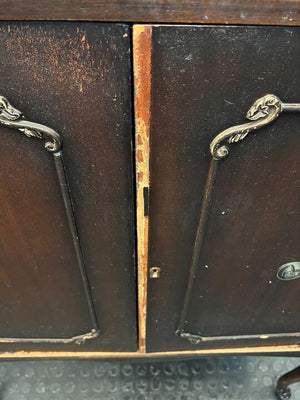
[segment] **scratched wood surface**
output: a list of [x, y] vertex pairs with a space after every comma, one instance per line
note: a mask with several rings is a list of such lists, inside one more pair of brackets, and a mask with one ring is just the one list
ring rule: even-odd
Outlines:
[[150, 126], [151, 84], [151, 40], [152, 26], [134, 26], [133, 31], [133, 59], [135, 95], [135, 115], [136, 177], [137, 203], [137, 231], [138, 253], [138, 311], [139, 333], [139, 351], [145, 352], [146, 330], [147, 296], [148, 254], [148, 212], [146, 198], [146, 193], [149, 187], [149, 144], [150, 140], [149, 135]]
[[[152, 26], [152, 53], [150, 145], [149, 266], [161, 267], [160, 279], [148, 279], [147, 336], [147, 351], [158, 351], [214, 348], [296, 343], [294, 339], [236, 341], [194, 345], [175, 335], [179, 320], [189, 273], [189, 269], [205, 183], [210, 161], [209, 144], [216, 134], [228, 127], [246, 121], [245, 115], [254, 100], [266, 93], [274, 93], [287, 102], [300, 102], [299, 48], [300, 28], [261, 27], [174, 27]], [[283, 282], [276, 278], [277, 267], [290, 261], [300, 261], [299, 178], [299, 134], [300, 114], [281, 114], [275, 123], [251, 135], [242, 142], [232, 147], [228, 159], [220, 163], [206, 232], [184, 328], [186, 332], [207, 335], [224, 335], [296, 332], [300, 330], [299, 280]]]
[[64, 1], [58, 0], [16, 0], [12, 2], [0, 0], [0, 19], [9, 20], [82, 20], [132, 22], [173, 23], [198, 23], [246, 24], [300, 25], [300, 0], [225, 0], [221, 1], [217, 0], [133, 0], [128, 1], [120, 0], [68, 0]]
[[[136, 294], [135, 287], [133, 178], [132, 174], [131, 87], [130, 38], [127, 26], [113, 25], [65, 23], [0, 23], [0, 78], [1, 94], [6, 96], [16, 108], [22, 110], [28, 119], [51, 126], [62, 135], [63, 149], [80, 236], [100, 327], [102, 333], [98, 340], [85, 344], [86, 350], [117, 351], [136, 351]], [[90, 322], [85, 299], [51, 155], [45, 151], [41, 141], [28, 138], [18, 132], [1, 127], [1, 197], [0, 304], [0, 337], [49, 336], [70, 336], [90, 331]], [[1, 345], [1, 350], [51, 350], [68, 349], [79, 350], [79, 346], [15, 345]]]

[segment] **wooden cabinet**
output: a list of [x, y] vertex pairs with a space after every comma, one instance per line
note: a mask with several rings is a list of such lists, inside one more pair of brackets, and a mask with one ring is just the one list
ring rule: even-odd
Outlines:
[[57, 175], [57, 159], [44, 146], [45, 138], [34, 138], [27, 130], [21, 132], [1, 123], [0, 308], [0, 348], [2, 357], [145, 357], [231, 352], [286, 352], [299, 350], [299, 279], [283, 281], [276, 276], [279, 266], [300, 261], [299, 178], [299, 113], [283, 113], [274, 123], [249, 133], [236, 143], [231, 143], [227, 159], [213, 161], [209, 144], [223, 129], [247, 122], [246, 113], [256, 99], [270, 93], [289, 103], [300, 103], [299, 47], [300, 31], [298, 27], [251, 26], [149, 25], [85, 22], [15, 22], [0, 22], [0, 94], [25, 115], [24, 119], [49, 126], [59, 133], [62, 141], [63, 164]]
[[[132, 145], [130, 34], [128, 26], [85, 23], [28, 23], [0, 23], [0, 79], [1, 93], [30, 120], [50, 126], [60, 134], [65, 164], [85, 266], [100, 332], [98, 337], [81, 345], [57, 343], [18, 343], [18, 339], [31, 338], [37, 339], [69, 338], [90, 332], [93, 326], [73, 243], [52, 154], [46, 151], [41, 140], [26, 137], [23, 133], [1, 126], [1, 251], [0, 338], [8, 338], [1, 345], [1, 350], [74, 350], [83, 349], [107, 351], [133, 351], [137, 349], [136, 332], [135, 258]], [[7, 343], [11, 338], [17, 343]]]

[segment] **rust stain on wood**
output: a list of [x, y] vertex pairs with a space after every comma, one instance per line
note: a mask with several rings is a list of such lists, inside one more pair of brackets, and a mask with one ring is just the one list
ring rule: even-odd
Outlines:
[[135, 114], [136, 142], [137, 202], [137, 229], [138, 251], [138, 286], [139, 342], [139, 352], [145, 353], [146, 328], [147, 298], [148, 245], [148, 218], [145, 214], [144, 205], [144, 188], [149, 186], [149, 141], [150, 119], [151, 95], [151, 46], [152, 26], [135, 25], [133, 29], [134, 78], [135, 92]]

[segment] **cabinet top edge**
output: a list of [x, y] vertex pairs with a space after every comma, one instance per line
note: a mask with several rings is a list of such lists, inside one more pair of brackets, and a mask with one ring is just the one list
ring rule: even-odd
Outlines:
[[223, 24], [256, 25], [300, 26], [300, 0], [245, 0], [241, 2], [237, 0], [225, 0], [221, 2], [217, 0], [142, 0], [138, 2], [130, 0], [112, 0], [108, 2], [103, 0], [67, 0], [63, 2], [56, 0], [51, 1], [45, 0], [16, 0], [12, 2], [0, 0], [0, 20], [5, 21], [31, 20], [44, 21], [92, 21], [134, 23], [154, 23], [197, 24]]

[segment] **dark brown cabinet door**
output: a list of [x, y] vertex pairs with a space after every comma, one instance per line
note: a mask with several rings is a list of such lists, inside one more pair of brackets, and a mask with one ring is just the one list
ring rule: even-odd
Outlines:
[[100, 335], [84, 344], [42, 343], [8, 343], [10, 338], [61, 338], [68, 338], [90, 332], [93, 327], [87, 297], [78, 264], [52, 154], [45, 150], [42, 142], [15, 130], [0, 126], [1, 166], [1, 183], [0, 316], [0, 349], [77, 350], [134, 351], [137, 347], [136, 332], [136, 308], [134, 246], [134, 222], [132, 155], [130, 34], [128, 26], [90, 23], [0, 23], [0, 95], [4, 96], [31, 121], [47, 125], [58, 131], [62, 138], [65, 167], [69, 182], [76, 222], [93, 304], [100, 329]]
[[[150, 145], [149, 244], [149, 267], [159, 267], [161, 271], [158, 279], [148, 279], [147, 351], [282, 344], [299, 343], [300, 322], [299, 279], [283, 281], [277, 278], [278, 267], [287, 263], [294, 263], [297, 270], [300, 260], [300, 221], [299, 217], [300, 197], [300, 157], [300, 113], [283, 113], [274, 123], [249, 134], [243, 141], [230, 145], [230, 153], [226, 159], [219, 161], [211, 193], [201, 248], [196, 258], [196, 269], [190, 270], [197, 229], [204, 202], [204, 193], [212, 157], [209, 150], [210, 143], [216, 135], [226, 128], [247, 122], [246, 113], [255, 100], [268, 93], [274, 94], [287, 103], [300, 103], [300, 29], [275, 27], [156, 27], [152, 28]], [[189, 343], [190, 335], [194, 335], [194, 343]], [[175, 335], [180, 327], [181, 338]]]

